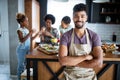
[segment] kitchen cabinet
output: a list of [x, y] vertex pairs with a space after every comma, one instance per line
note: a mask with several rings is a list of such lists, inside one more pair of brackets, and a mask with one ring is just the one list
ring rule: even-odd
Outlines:
[[119, 4], [120, 6], [120, 1], [118, 2], [113, 1], [115, 2], [110, 1], [112, 2], [103, 2], [105, 3], [101, 2], [97, 3], [91, 2], [91, 6], [92, 4], [91, 9], [91, 18], [89, 22], [95, 23], [99, 23], [114, 24], [120, 24], [120, 11]]
[[[27, 16], [29, 20], [29, 29], [37, 29], [35, 30], [40, 31], [40, 6], [38, 0], [25, 0], [25, 13]], [[31, 51], [35, 46], [35, 40], [34, 40], [32, 41], [31, 42]]]

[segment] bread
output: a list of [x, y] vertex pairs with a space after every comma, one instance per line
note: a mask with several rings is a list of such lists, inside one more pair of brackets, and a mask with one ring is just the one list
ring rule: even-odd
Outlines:
[[104, 44], [103, 43], [102, 48], [104, 52], [108, 52], [116, 50], [116, 44]]

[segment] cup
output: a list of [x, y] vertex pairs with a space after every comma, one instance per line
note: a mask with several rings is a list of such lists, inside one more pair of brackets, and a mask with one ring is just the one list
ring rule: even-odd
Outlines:
[[111, 22], [111, 17], [110, 16], [106, 16], [105, 20], [106, 19], [105, 21], [108, 22], [106, 23]]

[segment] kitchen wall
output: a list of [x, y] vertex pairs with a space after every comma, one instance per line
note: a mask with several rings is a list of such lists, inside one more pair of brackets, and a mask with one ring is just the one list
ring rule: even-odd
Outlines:
[[8, 1], [9, 0], [0, 0], [0, 31], [1, 29], [0, 34], [1, 32], [0, 41], [0, 63], [4, 64], [5, 63], [9, 63], [9, 36], [8, 23], [8, 3], [7, 5]]
[[6, 63], [10, 64], [10, 71], [11, 75], [16, 75], [17, 68], [17, 64], [16, 51], [16, 47], [18, 43], [18, 39], [17, 36], [16, 31], [18, 27], [18, 25], [16, 21], [15, 16], [17, 12], [24, 12], [24, 0], [0, 0], [0, 20], [1, 18], [0, 23], [1, 32], [0, 43], [0, 62], [2, 63]]
[[8, 13], [9, 19], [8, 17], [9, 23], [9, 42], [10, 40], [9, 44], [10, 56], [10, 73], [13, 75], [15, 75], [17, 70], [17, 60], [16, 53], [16, 49], [18, 42], [17, 34], [16, 31], [18, 27], [18, 25], [16, 19], [16, 13], [19, 12], [24, 12], [24, 0], [8, 0], [8, 6], [9, 4], [8, 9]]
[[91, 29], [99, 34], [102, 40], [108, 40], [112, 41], [112, 35], [114, 31], [117, 36], [117, 42], [120, 42], [120, 23], [119, 25], [113, 24], [104, 24], [92, 23], [88, 23], [86, 26], [90, 29]]

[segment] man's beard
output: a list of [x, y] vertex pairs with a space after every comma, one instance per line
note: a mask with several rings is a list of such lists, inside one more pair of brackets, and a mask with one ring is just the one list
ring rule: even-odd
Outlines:
[[82, 25], [77, 24], [77, 22], [81, 22], [80, 21], [76, 21], [75, 24], [75, 28], [79, 29], [83, 28], [84, 24], [82, 21]]

